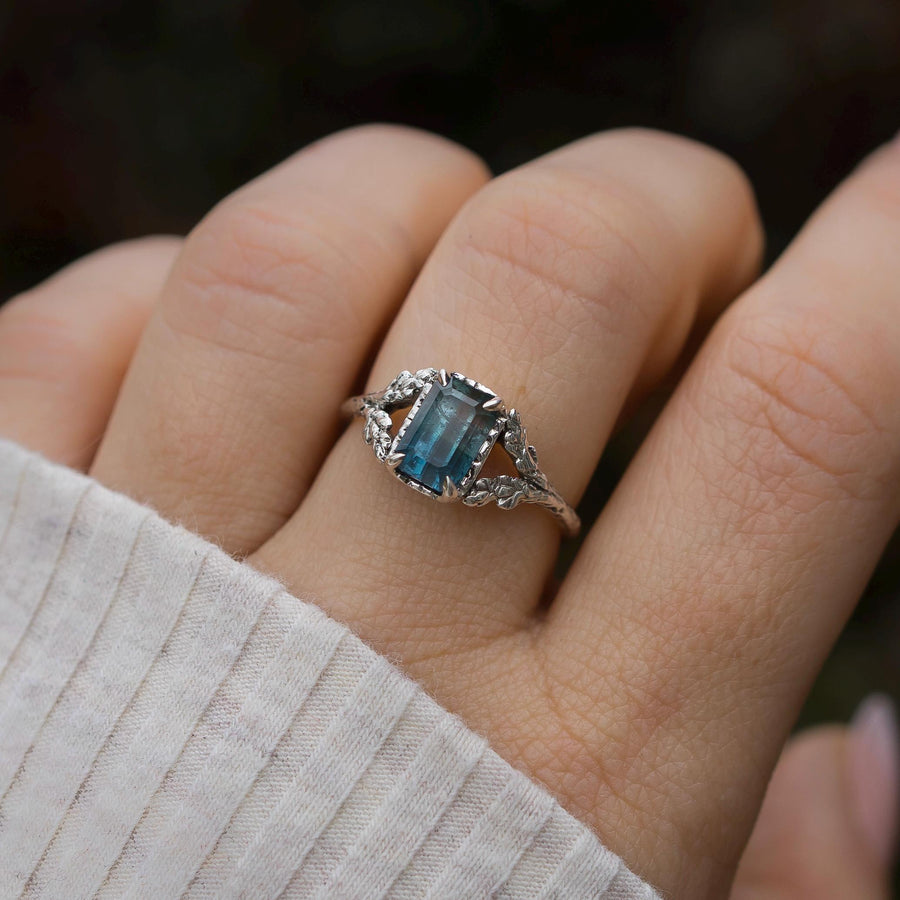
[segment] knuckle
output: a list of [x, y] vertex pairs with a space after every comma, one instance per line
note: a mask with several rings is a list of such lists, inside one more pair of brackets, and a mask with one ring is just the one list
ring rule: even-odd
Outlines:
[[339, 144], [359, 144], [369, 152], [377, 144], [394, 144], [416, 139], [432, 139], [437, 142], [443, 140], [429, 132], [412, 127], [399, 124], [375, 122], [366, 122], [336, 131], [324, 137], [316, 143], [320, 146], [327, 146], [332, 147]]
[[[697, 184], [699, 177], [705, 195], [715, 200], [719, 208], [726, 211], [733, 220], [754, 233], [754, 241], [761, 245], [763, 237], [754, 188], [748, 175], [736, 160], [719, 149], [685, 136], [641, 127], [626, 127], [605, 132], [588, 140], [616, 144], [616, 159], [628, 158], [639, 163], [642, 179], [649, 164], [661, 162], [660, 170], [677, 177], [677, 173], [682, 173], [680, 180], [685, 184]], [[659, 210], [654, 208], [653, 214], [659, 217]]]
[[174, 235], [158, 234], [151, 234], [114, 243], [95, 251], [83, 259], [81, 263], [85, 265], [105, 264], [109, 262], [119, 262], [128, 263], [142, 260], [146, 258], [152, 261], [174, 257], [183, 243], [183, 238]]
[[68, 290], [54, 290], [55, 300], [60, 303], [69, 303], [77, 293], [87, 297], [103, 295], [114, 297], [131, 308], [148, 309], [157, 302], [166, 279], [183, 244], [183, 238], [165, 235], [152, 235], [115, 243], [92, 253], [64, 270]]
[[742, 167], [735, 159], [726, 153], [710, 145], [682, 135], [643, 128], [627, 128], [612, 132], [632, 140], [647, 142], [659, 146], [659, 152], [675, 159], [690, 157], [695, 166], [701, 167], [720, 184], [729, 187], [749, 204], [755, 206], [755, 194], [751, 180]]
[[659, 155], [674, 159], [676, 163], [689, 157], [695, 166], [699, 165], [710, 171], [724, 183], [728, 183], [748, 200], [753, 200], [754, 193], [751, 181], [737, 161], [726, 153], [712, 146], [685, 136], [645, 127], [623, 127], [605, 132], [599, 138], [605, 140], [613, 140], [635, 146], [644, 145], [655, 150]]
[[600, 326], [614, 333], [633, 333], [635, 315], [650, 321], [654, 313], [647, 305], [665, 294], [660, 287], [676, 266], [670, 257], [667, 224], [654, 215], [648, 202], [627, 192], [613, 180], [563, 167], [544, 165], [499, 178], [476, 196], [453, 232], [456, 240], [456, 259], [467, 280], [490, 302], [490, 315], [528, 330], [540, 325], [543, 337], [552, 344], [554, 333], [560, 341], [567, 341], [574, 329]]
[[371, 160], [374, 155], [392, 156], [410, 160], [414, 162], [424, 158], [435, 163], [440, 162], [443, 178], [462, 177], [480, 184], [489, 179], [490, 173], [484, 161], [473, 152], [452, 140], [429, 131], [406, 125], [376, 122], [357, 125], [327, 136], [313, 146], [333, 152], [335, 148], [342, 146], [348, 148], [354, 157], [358, 154], [363, 160]]
[[864, 166], [853, 182], [856, 192], [856, 200], [861, 206], [861, 215], [867, 217], [873, 214], [883, 222], [892, 231], [900, 225], [900, 161], [893, 147], [880, 149]]
[[[171, 328], [225, 349], [264, 356], [282, 356], [286, 345], [333, 343], [358, 314], [352, 300], [365, 294], [367, 264], [377, 248], [362, 222], [354, 223], [333, 204], [311, 191], [301, 198], [292, 195], [291, 211], [238, 196], [225, 200], [190, 235], [175, 270], [175, 289], [165, 292], [161, 310]], [[341, 247], [352, 245], [358, 252], [347, 254]]]
[[71, 322], [39, 287], [19, 295], [5, 304], [0, 312], [0, 377], [55, 382], [65, 382], [78, 379], [78, 374], [88, 366], [92, 357], [91, 348], [85, 345], [82, 330], [73, 327]]
[[[891, 421], [890, 399], [883, 385], [896, 383], [900, 368], [875, 329], [852, 333], [830, 320], [824, 310], [736, 315], [724, 344], [723, 360], [727, 374], [719, 393], [742, 428], [751, 432], [751, 441], [735, 442], [744, 448], [736, 459], [740, 466], [752, 466], [756, 474], [795, 491], [801, 484], [815, 497], [832, 497], [835, 490], [857, 498], [880, 497], [893, 467], [896, 423]], [[895, 377], [884, 379], [885, 370], [894, 370]]]
[[[0, 308], [0, 357], [4, 376], [55, 381], [76, 379], [97, 368], [97, 358], [104, 353], [106, 342], [117, 333], [112, 326], [120, 309], [147, 305], [156, 299], [155, 292], [181, 244], [180, 238], [153, 235], [106, 246], [76, 261], [44, 282], [12, 298]], [[123, 279], [123, 275], [134, 278], [134, 282]], [[98, 306], [98, 297], [106, 301]]]

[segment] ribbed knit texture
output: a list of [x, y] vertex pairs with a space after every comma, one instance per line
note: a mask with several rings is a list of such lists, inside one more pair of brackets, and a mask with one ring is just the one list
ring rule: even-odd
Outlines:
[[244, 898], [590, 898], [646, 900], [657, 896], [545, 791], [504, 762], [478, 737], [341, 625], [255, 571], [121, 495], [6, 442], [0, 444], [0, 898], [167, 897]]

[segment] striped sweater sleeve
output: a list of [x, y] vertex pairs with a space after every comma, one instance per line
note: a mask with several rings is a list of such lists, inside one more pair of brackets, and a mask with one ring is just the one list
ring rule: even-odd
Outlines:
[[11, 444], [0, 441], [0, 898], [301, 898], [602, 898], [606, 900], [649, 900], [658, 896], [544, 790], [503, 761], [475, 734], [343, 626], [249, 567], [127, 498]]

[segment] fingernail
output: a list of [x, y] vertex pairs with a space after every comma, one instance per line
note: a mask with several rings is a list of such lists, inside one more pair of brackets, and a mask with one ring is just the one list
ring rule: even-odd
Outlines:
[[896, 848], [898, 817], [900, 810], [900, 736], [894, 704], [887, 696], [878, 694], [866, 698], [858, 708], [852, 720], [847, 760], [850, 799], [859, 830], [878, 861], [886, 867], [892, 863]]

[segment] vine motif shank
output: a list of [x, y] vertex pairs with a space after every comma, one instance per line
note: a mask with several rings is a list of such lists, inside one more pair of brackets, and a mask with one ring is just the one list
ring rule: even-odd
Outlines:
[[539, 469], [536, 448], [528, 443], [526, 432], [517, 410], [511, 409], [507, 415], [502, 444], [522, 477], [502, 475], [477, 479], [473, 486], [462, 499], [464, 503], [473, 506], [482, 506], [494, 500], [502, 509], [513, 509], [522, 501], [539, 502], [549, 489], [549, 483], [545, 474]]
[[431, 367], [412, 373], [406, 370], [399, 373], [384, 390], [364, 395], [359, 401], [359, 413], [365, 415], [364, 438], [366, 443], [372, 446], [376, 457], [379, 461], [384, 462], [393, 441], [391, 411], [406, 405], [422, 391], [424, 387], [435, 379], [437, 371]]

